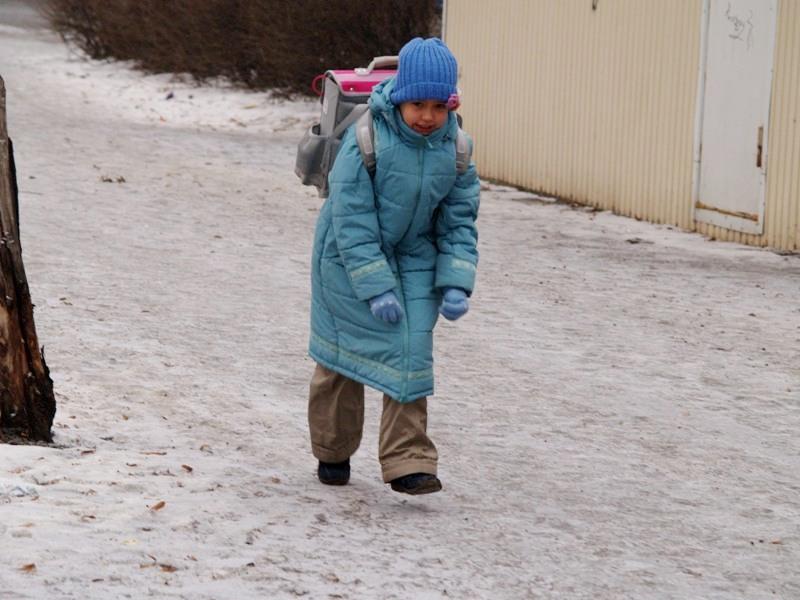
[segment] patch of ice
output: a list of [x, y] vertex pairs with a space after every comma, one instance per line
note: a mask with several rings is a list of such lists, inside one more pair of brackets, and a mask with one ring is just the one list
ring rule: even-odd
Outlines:
[[6, 501], [12, 499], [25, 497], [38, 498], [39, 494], [36, 487], [18, 480], [0, 479], [0, 501]]

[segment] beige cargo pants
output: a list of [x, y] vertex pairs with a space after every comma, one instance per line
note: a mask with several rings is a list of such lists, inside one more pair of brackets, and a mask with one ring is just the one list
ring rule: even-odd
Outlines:
[[[364, 385], [317, 364], [310, 386], [308, 417], [313, 454], [319, 460], [325, 462], [343, 462], [355, 453], [361, 442], [364, 418]], [[438, 455], [435, 446], [427, 435], [427, 398], [422, 398], [410, 403], [400, 403], [384, 394], [379, 439], [379, 458], [384, 482], [413, 473], [424, 473], [436, 475]]]

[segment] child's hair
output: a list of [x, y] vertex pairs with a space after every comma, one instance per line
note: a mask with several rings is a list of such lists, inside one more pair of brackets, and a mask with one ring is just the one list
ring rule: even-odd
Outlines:
[[395, 87], [390, 96], [392, 103], [399, 106], [402, 102], [425, 100], [438, 100], [446, 103], [453, 97], [457, 97], [457, 61], [446, 45], [438, 38], [423, 39], [418, 37], [413, 39], [404, 45], [399, 54], [399, 62], [396, 78]]

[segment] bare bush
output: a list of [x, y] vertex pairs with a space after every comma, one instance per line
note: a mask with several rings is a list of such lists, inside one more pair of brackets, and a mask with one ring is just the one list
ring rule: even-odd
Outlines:
[[329, 68], [346, 68], [366, 64], [374, 56], [396, 53], [411, 37], [432, 35], [436, 16], [436, 0], [203, 0], [46, 0], [43, 10], [53, 27], [65, 41], [78, 47], [92, 58], [131, 60], [148, 72], [185, 72], [200, 80], [220, 76], [252, 88], [270, 88], [285, 93], [310, 93], [309, 83], [314, 76]]

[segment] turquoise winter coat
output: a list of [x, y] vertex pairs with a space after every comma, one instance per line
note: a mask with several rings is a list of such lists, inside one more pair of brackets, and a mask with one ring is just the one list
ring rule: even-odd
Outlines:
[[[370, 108], [373, 112], [377, 163], [374, 178], [366, 171], [352, 128], [346, 133], [329, 178], [330, 194], [320, 210], [313, 247], [310, 356], [324, 366], [383, 392], [403, 403], [433, 394], [432, 332], [437, 320], [442, 287], [458, 287], [472, 294], [478, 258], [476, 221], [480, 186], [474, 164], [461, 176], [456, 173], [454, 143], [459, 125], [453, 112], [444, 126], [426, 137], [409, 128], [388, 98], [395, 81], [390, 79], [378, 85], [370, 97]], [[382, 321], [371, 315], [368, 299], [393, 289], [405, 311], [405, 318], [394, 324]]]

